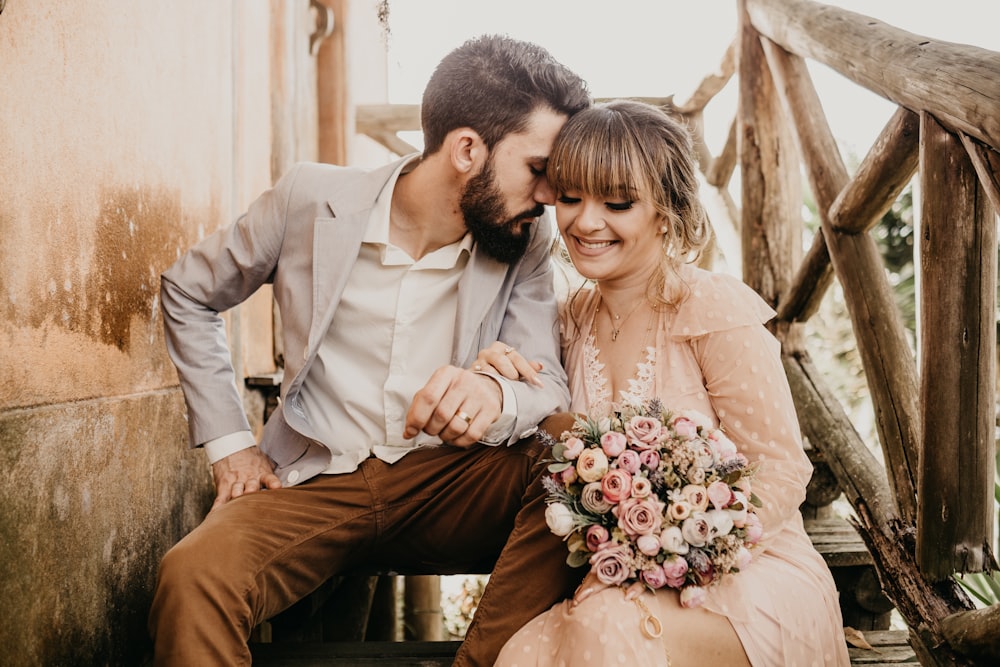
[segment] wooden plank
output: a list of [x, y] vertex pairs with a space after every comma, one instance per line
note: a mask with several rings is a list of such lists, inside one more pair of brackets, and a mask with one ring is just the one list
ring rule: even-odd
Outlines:
[[849, 647], [848, 651], [852, 665], [863, 665], [867, 667], [882, 667], [889, 666], [898, 667], [902, 666], [919, 667], [919, 663], [912, 648], [907, 647], [889, 647], [874, 651]]
[[854, 527], [844, 519], [835, 518], [833, 519], [809, 519], [804, 521], [805, 528], [814, 546], [831, 568], [870, 565], [874, 562], [864, 542]]

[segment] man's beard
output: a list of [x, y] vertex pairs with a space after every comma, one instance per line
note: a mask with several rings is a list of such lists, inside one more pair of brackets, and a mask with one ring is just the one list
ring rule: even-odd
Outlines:
[[537, 218], [544, 213], [544, 207], [541, 203], [532, 209], [508, 218], [501, 193], [495, 181], [492, 160], [488, 160], [481, 172], [469, 180], [460, 200], [460, 205], [466, 225], [478, 247], [489, 256], [503, 263], [511, 265], [515, 263], [525, 254], [529, 241], [529, 231], [524, 223], [528, 220]]

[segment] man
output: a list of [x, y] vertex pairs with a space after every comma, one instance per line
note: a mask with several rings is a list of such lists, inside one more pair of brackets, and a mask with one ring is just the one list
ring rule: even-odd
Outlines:
[[[163, 274], [161, 291], [168, 345], [188, 404], [192, 446], [204, 445], [212, 466], [218, 497], [205, 521], [164, 556], [150, 618], [157, 665], [249, 665], [247, 642], [252, 627], [314, 590], [329, 577], [358, 567], [446, 573], [480, 569], [498, 558], [493, 577], [455, 664], [490, 665], [505, 640], [525, 622], [571, 591], [575, 582], [543, 521], [544, 495], [539, 480], [544, 449], [534, 434], [539, 421], [569, 404], [565, 376], [560, 365], [549, 252], [551, 227], [537, 220], [554, 198], [544, 174], [554, 138], [567, 118], [591, 103], [584, 83], [538, 46], [494, 35], [468, 41], [443, 59], [428, 83], [422, 104], [425, 151], [372, 172], [315, 164], [299, 164], [233, 224], [199, 243]], [[243, 301], [264, 283], [272, 283], [281, 314], [286, 357], [280, 407], [266, 424], [259, 447], [252, 436], [237, 391], [220, 313]], [[502, 339], [544, 365], [539, 386], [468, 370], [481, 348]]]

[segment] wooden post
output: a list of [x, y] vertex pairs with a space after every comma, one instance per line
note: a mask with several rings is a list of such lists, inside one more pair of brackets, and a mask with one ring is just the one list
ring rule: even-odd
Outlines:
[[[801, 255], [801, 208], [802, 196], [798, 155], [769, 70], [759, 36], [750, 23], [745, 11], [745, 0], [740, 0], [739, 98], [739, 151], [741, 165], [743, 270], [743, 279], [774, 307], [790, 285], [794, 269]], [[776, 332], [786, 350], [801, 347], [801, 336], [786, 326]]]
[[925, 112], [921, 116], [920, 165], [922, 198], [919, 239], [920, 269], [920, 307], [921, 411], [923, 418], [918, 521], [918, 562], [923, 573], [934, 581], [948, 578], [954, 572], [976, 572], [991, 568], [990, 546], [993, 540], [993, 502], [995, 467], [994, 383], [995, 377], [997, 249], [996, 224], [992, 210], [962, 142]]
[[435, 575], [426, 575], [422, 576], [409, 576], [405, 577], [404, 598], [404, 639], [431, 641], [444, 641], [443, 612], [441, 606], [441, 596], [440, 577]]

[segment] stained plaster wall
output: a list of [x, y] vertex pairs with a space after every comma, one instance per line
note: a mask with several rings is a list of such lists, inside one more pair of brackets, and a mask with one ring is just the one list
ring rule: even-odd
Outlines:
[[[0, 601], [0, 663], [7, 665], [136, 665], [149, 660], [145, 618], [161, 553], [200, 521], [211, 498], [211, 478], [202, 452], [187, 450], [183, 400], [164, 348], [158, 297], [158, 275], [190, 244], [224, 223], [270, 183], [269, 2], [233, 0], [92, 0], [7, 0], [0, 18]], [[240, 331], [235, 331], [234, 356], [239, 368], [246, 364]]]

